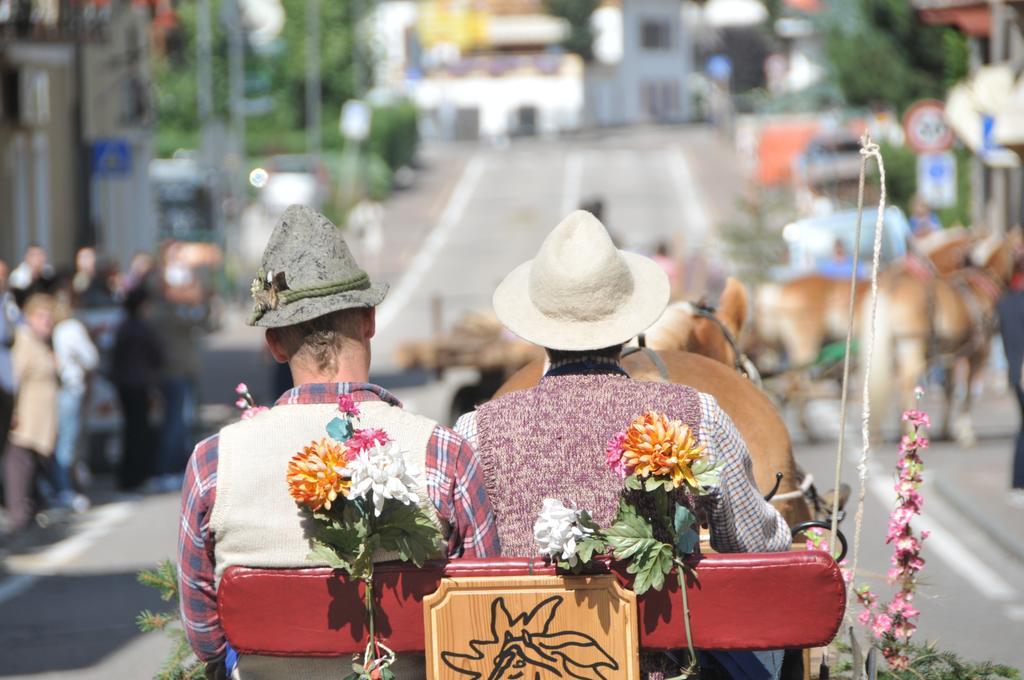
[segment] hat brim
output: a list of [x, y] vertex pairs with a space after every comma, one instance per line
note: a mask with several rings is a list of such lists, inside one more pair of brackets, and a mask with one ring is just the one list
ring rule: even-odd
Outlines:
[[289, 326], [305, 322], [330, 313], [347, 309], [375, 307], [382, 302], [390, 287], [386, 284], [372, 284], [368, 288], [343, 292], [325, 296], [304, 298], [287, 304], [281, 305], [276, 309], [267, 310], [260, 318], [250, 321], [250, 325], [269, 328]]
[[583, 351], [599, 349], [627, 342], [649, 328], [661, 315], [669, 302], [670, 288], [668, 278], [660, 266], [651, 259], [631, 253], [621, 253], [632, 274], [634, 285], [632, 293], [612, 315], [594, 321], [582, 321], [554, 318], [545, 314], [534, 305], [529, 294], [529, 281], [533, 260], [528, 261], [517, 267], [499, 284], [492, 298], [493, 308], [500, 321], [511, 331], [522, 339], [546, 348], [568, 351]]

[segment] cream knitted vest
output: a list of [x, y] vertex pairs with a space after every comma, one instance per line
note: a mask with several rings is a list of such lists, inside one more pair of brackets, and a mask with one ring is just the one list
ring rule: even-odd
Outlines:
[[[337, 414], [336, 404], [279, 405], [251, 419], [228, 426], [220, 431], [215, 501], [209, 526], [215, 539], [215, 575], [218, 586], [225, 568], [233, 565], [274, 568], [325, 566], [306, 560], [311, 548], [304, 529], [307, 516], [288, 493], [286, 471], [289, 460], [305, 446], [326, 436], [326, 426]], [[360, 415], [355, 426], [362, 428], [382, 428], [406, 454], [406, 461], [416, 468], [417, 492], [426, 513], [447, 533], [427, 492], [425, 459], [427, 446], [436, 423], [381, 401], [359, 402]], [[267, 678], [335, 678], [344, 676], [348, 659], [286, 659], [246, 655], [239, 658], [239, 676], [247, 680]], [[398, 677], [417, 678], [416, 670], [405, 667]], [[396, 559], [395, 555], [378, 554], [376, 561]]]

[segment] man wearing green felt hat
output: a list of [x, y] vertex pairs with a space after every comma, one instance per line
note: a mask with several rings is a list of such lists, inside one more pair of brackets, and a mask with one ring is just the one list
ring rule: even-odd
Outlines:
[[[483, 557], [500, 553], [492, 514], [476, 453], [462, 437], [430, 420], [403, 410], [398, 400], [385, 389], [369, 382], [371, 340], [375, 333], [375, 307], [386, 297], [387, 285], [374, 283], [355, 261], [339, 229], [324, 216], [305, 206], [290, 206], [277, 222], [252, 285], [253, 308], [249, 324], [265, 328], [266, 343], [276, 361], [288, 363], [296, 387], [282, 395], [273, 407], [222, 430], [196, 447], [186, 471], [178, 557], [183, 625], [195, 652], [215, 672], [237, 673], [238, 677], [330, 677], [338, 672], [339, 660], [296, 656], [284, 657], [253, 653], [238, 655], [235, 668], [224, 667], [229, 649], [217, 611], [217, 586], [225, 569], [231, 566], [294, 568], [317, 566], [308, 560], [310, 545], [300, 512], [286, 482], [288, 463], [299, 451], [324, 437], [325, 426], [338, 414], [339, 398], [358, 409], [358, 428], [380, 430], [402, 451], [417, 483], [421, 507], [448, 539], [448, 554]], [[422, 661], [402, 655], [400, 678], [422, 677]]]

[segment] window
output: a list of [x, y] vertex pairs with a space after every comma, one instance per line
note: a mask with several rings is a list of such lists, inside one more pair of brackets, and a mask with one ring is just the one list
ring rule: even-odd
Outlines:
[[668, 50], [671, 46], [671, 27], [669, 21], [665, 20], [660, 20], [648, 19], [641, 22], [641, 43], [644, 49], [651, 50]]

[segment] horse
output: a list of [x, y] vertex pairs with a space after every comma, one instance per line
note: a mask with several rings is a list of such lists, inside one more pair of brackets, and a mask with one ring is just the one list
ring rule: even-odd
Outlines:
[[[779, 283], [764, 284], [757, 289], [754, 307], [754, 327], [749, 337], [746, 349], [758, 357], [761, 370], [772, 371], [766, 365], [765, 357], [769, 350], [785, 354], [788, 365], [779, 395], [784, 402], [794, 402], [801, 427], [810, 440], [816, 438], [807, 418], [807, 401], [811, 392], [811, 382], [819, 368], [818, 361], [827, 342], [844, 340], [850, 328], [849, 323], [851, 283], [848, 277], [837, 278], [811, 273]], [[923, 277], [948, 277], [963, 269], [974, 239], [964, 228], [952, 228], [929, 234], [911, 243], [913, 255], [894, 265], [916, 273]], [[861, 314], [864, 300], [870, 289], [870, 281], [860, 280], [855, 283], [853, 328], [858, 329], [862, 324]]]
[[[799, 484], [803, 478], [794, 460], [788, 431], [771, 400], [751, 381], [725, 363], [698, 354], [676, 350], [663, 350], [656, 352], [650, 348], [623, 356], [622, 366], [633, 379], [664, 382], [658, 362], [663, 366], [669, 382], [688, 385], [713, 396], [726, 414], [730, 416], [747, 445], [752, 458], [755, 481], [762, 494], [770, 494], [777, 484], [778, 495], [773, 501], [789, 525], [793, 527], [812, 518], [812, 510]], [[544, 361], [536, 360], [519, 370], [497, 391], [493, 399], [512, 391], [524, 389], [537, 385], [543, 373]], [[782, 473], [781, 481], [777, 482], [776, 473]], [[650, 354], [656, 354], [656, 362]]]
[[[976, 245], [971, 254], [972, 266], [945, 276], [925, 276], [904, 264], [889, 268], [880, 276], [874, 348], [869, 372], [864, 374], [872, 404], [871, 434], [874, 439], [880, 439], [883, 419], [889, 416], [890, 394], [898, 393], [900, 410], [914, 407], [914, 388], [930, 364], [939, 360], [947, 366], [944, 388], [945, 409], [939, 436], [949, 438], [955, 426], [957, 439], [964, 445], [973, 445], [974, 437], [969, 418], [972, 399], [971, 385], [989, 355], [990, 339], [995, 330], [996, 303], [1010, 281], [1021, 242], [1020, 232], [1015, 231], [1006, 238], [994, 234]], [[959, 409], [954, 408], [955, 368], [962, 361], [966, 363], [966, 396]], [[871, 321], [869, 313], [861, 314], [860, 367], [866, 366], [866, 339]]]

